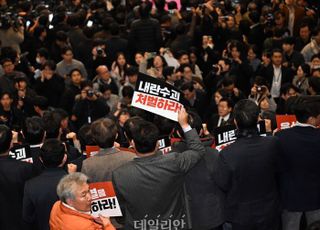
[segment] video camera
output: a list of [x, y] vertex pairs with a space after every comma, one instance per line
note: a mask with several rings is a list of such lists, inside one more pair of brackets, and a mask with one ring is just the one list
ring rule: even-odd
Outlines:
[[6, 13], [1, 14], [0, 19], [0, 29], [2, 29], [6, 30], [10, 28], [10, 27], [17, 28], [23, 25], [22, 22], [22, 16], [21, 18], [18, 14], [9, 12], [4, 12]]

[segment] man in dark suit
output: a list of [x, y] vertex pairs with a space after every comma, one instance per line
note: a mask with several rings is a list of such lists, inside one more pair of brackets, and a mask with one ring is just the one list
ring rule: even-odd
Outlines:
[[10, 129], [6, 126], [0, 124], [0, 205], [0, 230], [19, 230], [23, 229], [22, 216], [22, 207], [23, 191], [25, 182], [33, 176], [32, 166], [31, 164], [13, 159], [8, 156], [10, 147], [12, 142], [12, 134]]
[[293, 71], [288, 68], [282, 66], [283, 59], [283, 55], [281, 50], [277, 49], [272, 50], [272, 54], [271, 58], [272, 62], [262, 71], [261, 70], [262, 75], [266, 80], [268, 84], [271, 88], [270, 91], [271, 95], [274, 99], [278, 100], [280, 96], [280, 92], [281, 86], [285, 83], [292, 82], [294, 73], [293, 72]]
[[[213, 174], [220, 173], [216, 171], [218, 162], [218, 151], [212, 148], [211, 147], [213, 139], [203, 139], [202, 142], [206, 148], [206, 152], [204, 156], [196, 165], [196, 166], [189, 171], [186, 177], [186, 189], [188, 196], [188, 200], [190, 204], [190, 211], [191, 215], [192, 229], [199, 230], [222, 230], [222, 225], [225, 221], [225, 193], [218, 187], [213, 178]], [[191, 127], [197, 130], [200, 137], [203, 133], [202, 122], [200, 117], [195, 113], [189, 111], [189, 118], [188, 120]], [[175, 142], [172, 146], [172, 151], [181, 153], [189, 149], [184, 136], [183, 131], [179, 128], [179, 134], [184, 138], [179, 142]]]
[[126, 151], [122, 151], [114, 147], [114, 143], [117, 136], [118, 131], [117, 126], [113, 120], [107, 118], [103, 118], [96, 121], [92, 123], [91, 127], [91, 131], [92, 137], [95, 141], [96, 144], [100, 147], [100, 151], [94, 156], [87, 159], [83, 161], [82, 169], [81, 171], [89, 177], [91, 182], [96, 182], [111, 181], [112, 173], [115, 169], [121, 166], [130, 161], [135, 157], [134, 153]]
[[43, 169], [43, 165], [39, 158], [41, 152], [40, 148], [44, 140], [45, 136], [45, 133], [43, 121], [40, 117], [33, 116], [35, 117], [28, 117], [26, 120], [25, 125], [23, 128], [23, 134], [25, 142], [29, 145], [32, 158], [33, 162], [33, 167], [36, 173], [40, 174]]
[[185, 104], [185, 106], [193, 110], [198, 113], [201, 117], [203, 119], [205, 118], [206, 112], [206, 106], [208, 103], [207, 98], [204, 92], [200, 91], [195, 89], [194, 84], [193, 82], [186, 82], [181, 86], [181, 90], [182, 90], [184, 94], [184, 98], [186, 99]]
[[157, 151], [159, 132], [156, 126], [152, 123], [145, 121], [136, 121], [135, 128], [131, 130], [133, 139], [132, 144], [137, 154], [137, 158], [115, 170], [112, 179], [120, 204], [125, 210], [125, 229], [135, 229], [139, 228], [148, 229], [153, 226], [162, 229], [166, 228], [170, 223], [175, 222], [177, 229], [187, 229], [187, 218], [186, 205], [183, 194], [183, 185], [185, 181], [186, 173], [201, 159], [205, 152], [205, 148], [201, 143], [198, 135], [196, 131], [191, 129], [188, 123], [188, 115], [183, 108], [179, 113], [178, 118], [180, 125], [184, 132], [189, 150], [182, 153], [172, 153], [164, 155]]
[[218, 174], [213, 175], [215, 180], [222, 189], [227, 192], [226, 209], [227, 221], [232, 222], [232, 230], [276, 230], [278, 226], [279, 211], [279, 207], [278, 191], [276, 179], [276, 157], [279, 151], [277, 138], [271, 137], [260, 137], [257, 128], [259, 109], [255, 102], [248, 100], [241, 100], [236, 105], [234, 109], [234, 114], [235, 120], [238, 130], [238, 139], [232, 144], [223, 149], [220, 153], [219, 169], [217, 169]]
[[284, 52], [284, 61], [283, 66], [290, 68], [294, 71], [295, 71], [295, 73], [299, 66], [300, 65], [304, 64], [305, 61], [303, 55], [299, 52], [294, 49], [295, 43], [295, 38], [293, 37], [286, 37], [285, 39], [284, 37], [282, 48]]
[[232, 113], [233, 107], [233, 103], [231, 99], [229, 98], [221, 98], [218, 104], [218, 113], [212, 115], [208, 122], [208, 128], [209, 132], [212, 132], [214, 128], [221, 127], [228, 125], [234, 125], [234, 119]]
[[57, 184], [63, 176], [67, 174], [62, 168], [66, 162], [67, 158], [65, 147], [62, 142], [56, 139], [47, 139], [41, 148], [41, 160], [45, 166], [45, 170], [38, 176], [26, 182], [24, 190], [23, 205], [23, 220], [25, 223], [25, 229], [36, 230], [49, 230], [49, 222], [50, 212], [53, 205], [58, 199], [56, 191]]
[[320, 220], [320, 170], [319, 166], [320, 162], [320, 157], [319, 153], [320, 145], [320, 130], [316, 128], [320, 123], [319, 115], [320, 113], [320, 102], [301, 101], [294, 109], [297, 120], [297, 124], [293, 127], [288, 129], [282, 130], [276, 134], [280, 141], [281, 150], [280, 155], [281, 177], [280, 189], [282, 197], [283, 212], [282, 215], [282, 222], [283, 230], [299, 230], [302, 215], [305, 214], [308, 225], [316, 221]]

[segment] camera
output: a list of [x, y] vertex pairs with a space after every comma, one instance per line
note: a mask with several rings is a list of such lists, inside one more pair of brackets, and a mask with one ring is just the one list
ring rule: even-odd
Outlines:
[[96, 48], [97, 53], [97, 57], [98, 56], [102, 57], [104, 53], [104, 52], [103, 48], [99, 47]]
[[268, 13], [265, 18], [266, 18], [266, 22], [267, 26], [272, 26], [274, 23], [274, 17], [273, 13]]
[[258, 86], [256, 87], [257, 93], [258, 93], [262, 94], [266, 92], [266, 87], [264, 86]]
[[14, 13], [8, 12], [4, 12], [6, 13], [1, 14], [0, 19], [0, 29], [8, 30], [11, 26], [12, 27], [16, 29], [23, 25], [22, 21], [23, 19], [21, 17]]
[[221, 66], [219, 65], [213, 65], [212, 68], [212, 72], [216, 73], [220, 71], [221, 70]]
[[94, 90], [88, 90], [87, 92], [87, 96], [90, 98], [94, 96], [95, 94]]
[[257, 92], [262, 92], [262, 87], [261, 86], [257, 86]]

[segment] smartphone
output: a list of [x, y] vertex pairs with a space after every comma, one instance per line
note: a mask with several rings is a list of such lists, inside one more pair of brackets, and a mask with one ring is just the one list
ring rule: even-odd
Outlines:
[[193, 9], [190, 7], [186, 7], [186, 11], [191, 11]]
[[92, 27], [93, 25], [93, 21], [92, 20], [88, 20], [87, 25], [87, 27]]
[[147, 59], [149, 59], [153, 58], [158, 54], [155, 52], [151, 52], [149, 53], [148, 54]]
[[49, 14], [48, 18], [49, 20], [49, 22], [51, 22], [53, 18], [53, 14], [51, 14], [53, 13]]
[[229, 18], [229, 16], [219, 16], [219, 18], [224, 19], [225, 19], [225, 20]]
[[26, 21], [26, 27], [29, 28], [31, 24], [31, 21], [27, 20], [29, 21]]
[[50, 24], [49, 27], [49, 29], [53, 29], [54, 27], [54, 26]]

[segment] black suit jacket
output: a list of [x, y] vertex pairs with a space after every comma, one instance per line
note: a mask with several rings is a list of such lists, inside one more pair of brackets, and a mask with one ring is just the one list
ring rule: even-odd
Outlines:
[[[204, 156], [196, 165], [196, 166], [189, 171], [186, 178], [186, 187], [189, 199], [192, 224], [192, 228], [198, 230], [205, 230], [212, 229], [224, 223], [225, 221], [225, 193], [219, 188], [214, 180], [212, 175], [220, 172], [217, 172], [218, 156], [217, 150], [210, 148], [212, 141], [206, 141], [208, 142], [203, 142], [206, 147], [206, 152]], [[185, 141], [173, 143], [172, 151], [182, 152], [187, 150], [187, 146]]]
[[0, 159], [0, 230], [19, 230], [23, 229], [22, 218], [22, 207], [23, 193], [25, 182], [33, 176], [32, 165], [28, 163], [19, 161], [12, 159], [7, 156], [1, 156]]
[[280, 140], [281, 150], [280, 154], [281, 178], [281, 191], [283, 208], [287, 209], [290, 211], [308, 211], [320, 209], [320, 161], [320, 130], [310, 127], [295, 127], [283, 130], [275, 134]]
[[23, 220], [26, 224], [26, 229], [35, 230], [37, 229], [42, 230], [49, 230], [49, 220], [51, 209], [54, 203], [59, 199], [56, 192], [57, 185], [60, 180], [63, 176], [67, 174], [62, 168], [53, 168], [44, 170], [42, 174], [26, 182], [24, 190], [23, 205]]
[[183, 194], [183, 186], [186, 174], [201, 158], [205, 152], [205, 148], [201, 143], [198, 135], [194, 129], [185, 133], [185, 136], [190, 150], [180, 153], [173, 152], [164, 156], [160, 153], [147, 157], [136, 158], [130, 162], [113, 171], [113, 176], [112, 180], [121, 206], [125, 209], [125, 230], [134, 229], [134, 223], [144, 220], [153, 220], [158, 219], [161, 221], [176, 220], [184, 220], [182, 227], [182, 222], [179, 229], [187, 229], [186, 214], [186, 205]]
[[185, 106], [189, 108], [198, 113], [202, 120], [205, 120], [207, 111], [207, 107], [209, 104], [208, 100], [205, 93], [204, 93], [200, 91], [196, 91], [196, 97], [194, 102], [192, 106], [191, 104], [188, 100], [184, 100], [185, 104]]
[[[213, 129], [217, 127], [218, 127], [218, 125], [220, 117], [218, 114], [213, 114], [208, 121], [207, 125], [208, 129], [209, 132], [213, 132]], [[234, 119], [232, 114], [230, 114], [230, 116], [225, 125], [234, 125]]]
[[[271, 90], [274, 74], [274, 69], [272, 64], [269, 64], [267, 67], [262, 69], [261, 74], [267, 81], [267, 82], [269, 85], [269, 86]], [[293, 71], [285, 67], [283, 67], [281, 68], [282, 72], [281, 85], [292, 82], [294, 74]]]
[[263, 48], [263, 43], [265, 39], [265, 36], [264, 29], [263, 25], [259, 24], [257, 24], [257, 25], [250, 29], [248, 36], [248, 40], [249, 44], [254, 45], [256, 45], [258, 48], [259, 52], [261, 52]]
[[277, 216], [279, 210], [278, 189], [276, 180], [277, 166], [277, 156], [279, 153], [279, 143], [276, 137], [266, 137], [254, 136], [250, 137], [243, 137], [238, 139], [232, 144], [228, 146], [220, 152], [219, 170], [220, 174], [213, 175], [219, 186], [227, 192], [226, 210], [227, 214], [227, 220], [231, 222], [243, 225], [250, 225], [274, 220]]

